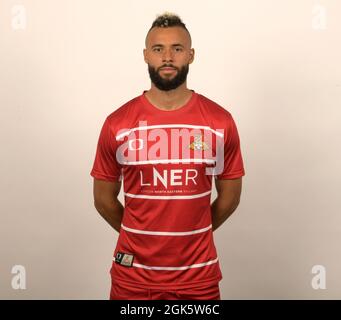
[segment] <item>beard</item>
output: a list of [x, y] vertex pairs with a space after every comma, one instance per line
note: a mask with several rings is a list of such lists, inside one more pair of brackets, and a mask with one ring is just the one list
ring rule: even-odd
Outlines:
[[188, 64], [181, 67], [181, 69], [177, 68], [173, 66], [168, 66], [174, 68], [177, 70], [176, 75], [172, 78], [170, 79], [162, 78], [159, 73], [160, 68], [165, 67], [167, 66], [161, 66], [158, 70], [150, 65], [148, 63], [148, 67], [149, 75], [151, 80], [157, 88], [163, 91], [167, 91], [175, 89], [185, 82], [187, 78], [187, 75], [189, 70], [189, 66]]

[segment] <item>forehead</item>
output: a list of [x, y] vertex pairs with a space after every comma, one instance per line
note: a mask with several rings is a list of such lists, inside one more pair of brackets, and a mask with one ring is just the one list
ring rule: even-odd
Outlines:
[[168, 27], [166, 28], [160, 27], [155, 27], [151, 29], [147, 36], [146, 41], [146, 46], [149, 47], [156, 44], [161, 44], [168, 45], [178, 43], [183, 44], [185, 47], [190, 46], [190, 37], [188, 33], [184, 28], [176, 26], [172, 27]]

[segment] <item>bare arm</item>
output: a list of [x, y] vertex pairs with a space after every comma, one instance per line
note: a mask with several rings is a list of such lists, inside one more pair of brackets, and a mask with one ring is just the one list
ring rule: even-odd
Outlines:
[[215, 231], [219, 226], [223, 224], [226, 219], [235, 211], [239, 204], [242, 186], [242, 177], [237, 179], [224, 179], [220, 180], [216, 179], [215, 181], [217, 192], [217, 198], [213, 201], [211, 205], [212, 223], [212, 231]]
[[117, 199], [121, 186], [121, 182], [111, 182], [100, 180], [94, 178], [93, 190], [94, 198], [94, 205], [96, 209], [105, 220], [119, 233], [124, 210], [124, 208], [120, 201]]

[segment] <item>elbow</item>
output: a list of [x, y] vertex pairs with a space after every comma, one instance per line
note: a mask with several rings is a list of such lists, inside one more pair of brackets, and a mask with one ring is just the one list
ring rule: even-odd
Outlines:
[[222, 196], [218, 196], [216, 201], [217, 203], [217, 207], [220, 208], [221, 211], [227, 214], [230, 214], [236, 210], [239, 205], [240, 201], [240, 197], [233, 197], [225, 198]]
[[235, 204], [236, 208], [239, 206], [240, 202], [240, 197], [239, 197], [235, 200]]
[[101, 206], [98, 201], [94, 200], [94, 206], [97, 211], [101, 210], [99, 209], [102, 208], [102, 204]]
[[236, 200], [232, 202], [230, 209], [232, 209], [232, 212], [236, 210], [238, 208], [240, 201], [240, 199], [236, 199]]
[[235, 193], [231, 195], [231, 199], [230, 201], [232, 202], [233, 206], [235, 206], [237, 208], [239, 206], [241, 197], [241, 193], [239, 192], [237, 193]]
[[240, 202], [238, 200], [238, 203], [236, 205], [234, 210], [236, 210], [238, 207]]
[[117, 200], [118, 199], [113, 198], [111, 199], [105, 198], [107, 199], [101, 198], [99, 199], [95, 198], [94, 201], [94, 206], [98, 212], [105, 210], [109, 209], [107, 208], [112, 208]]
[[102, 211], [103, 209], [104, 207], [105, 209], [106, 204], [104, 202], [97, 199], [95, 199], [94, 202], [94, 206], [98, 212]]
[[238, 207], [240, 203], [240, 197], [237, 197], [235, 198], [230, 202], [229, 207], [227, 210], [227, 211], [232, 210], [232, 212], [236, 210]]

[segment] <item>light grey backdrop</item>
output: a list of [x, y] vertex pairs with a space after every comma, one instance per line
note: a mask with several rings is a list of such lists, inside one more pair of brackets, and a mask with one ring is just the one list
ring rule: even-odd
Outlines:
[[[179, 14], [191, 32], [196, 55], [188, 77], [188, 86], [214, 100], [231, 112], [238, 126], [246, 173], [244, 178], [241, 202], [237, 210], [214, 234], [224, 279], [219, 283], [223, 299], [252, 298], [263, 299], [341, 299], [341, 262], [339, 245], [341, 241], [340, 192], [341, 75], [340, 60], [341, 2], [337, 1], [290, 0], [206, 1], [136, 1], [130, 1], [24, 0], [19, 2], [0, 0], [0, 135], [1, 143], [0, 172], [1, 215], [0, 220], [0, 298], [21, 299], [107, 299], [110, 286], [109, 272], [112, 254], [118, 234], [109, 227], [93, 207], [91, 167], [93, 163], [99, 131], [106, 116], [127, 101], [149, 88], [150, 82], [142, 54], [145, 35], [156, 15], [166, 10]], [[12, 268], [17, 264], [26, 268], [26, 290], [12, 289]], [[326, 289], [314, 289], [312, 267], [322, 265], [326, 272]]]

